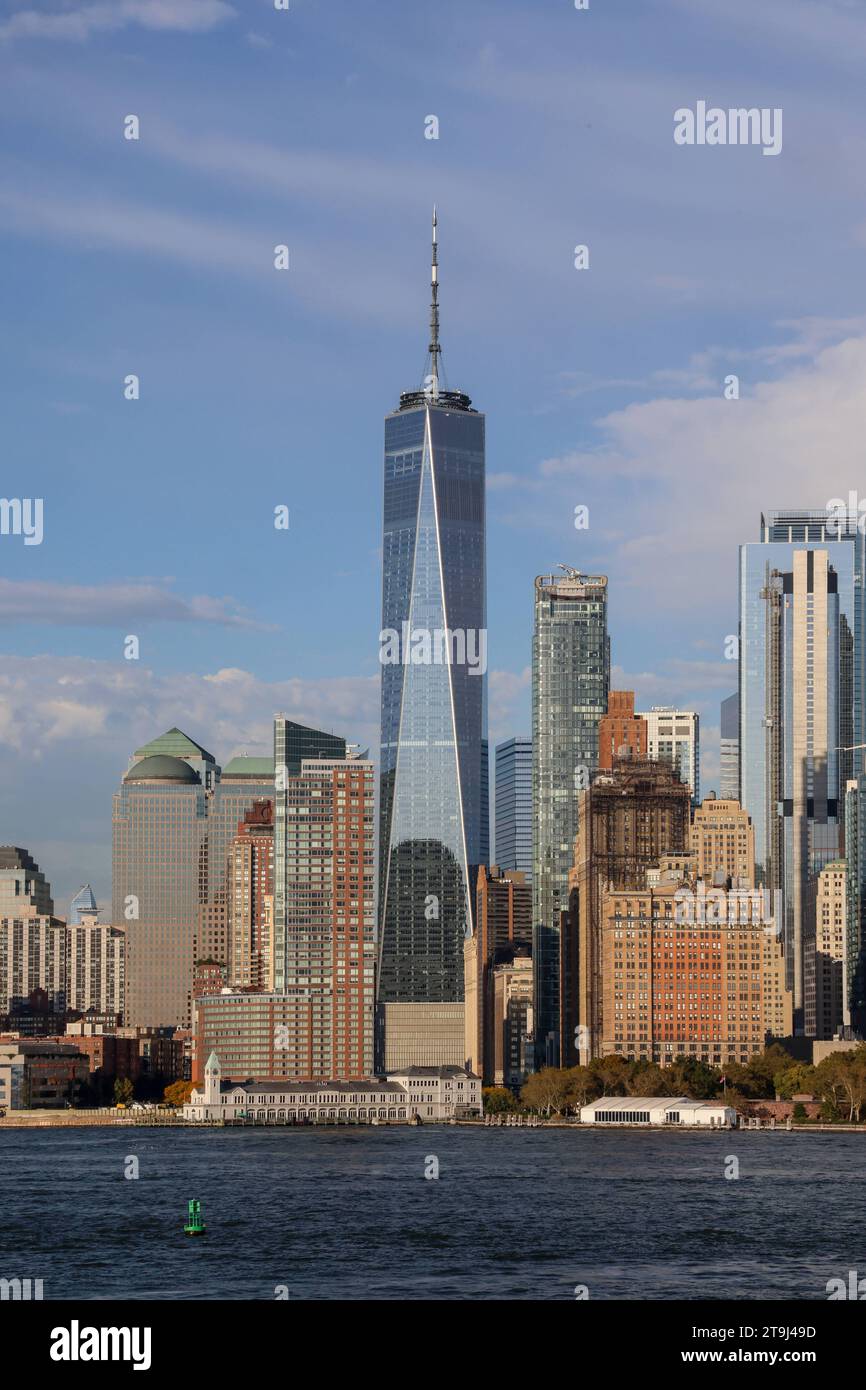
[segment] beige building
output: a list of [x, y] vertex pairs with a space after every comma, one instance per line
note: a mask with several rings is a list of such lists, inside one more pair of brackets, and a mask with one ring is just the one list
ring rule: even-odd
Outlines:
[[710, 795], [695, 811], [691, 829], [691, 846], [696, 858], [697, 874], [704, 879], [711, 882], [717, 873], [727, 878], [744, 880], [750, 887], [755, 883], [755, 859], [754, 832], [750, 816], [736, 800], [722, 800]]
[[92, 1010], [102, 1014], [123, 1015], [125, 1006], [125, 958], [126, 932], [121, 928], [98, 922], [96, 913], [81, 913], [81, 921], [67, 925], [67, 992], [68, 1008], [83, 1013]]
[[823, 1040], [832, 1039], [843, 1024], [847, 901], [846, 885], [847, 867], [845, 860], [837, 860], [826, 865], [818, 875], [814, 890], [814, 938], [810, 930], [804, 955], [804, 986], [805, 1028], [807, 1036]]
[[390, 1072], [418, 1065], [463, 1067], [466, 1059], [465, 1006], [463, 1002], [424, 1002], [420, 1003], [384, 1003], [379, 1005], [379, 1024], [383, 1041], [384, 1071]]
[[773, 919], [765, 916], [763, 896], [709, 887], [699, 880], [678, 881], [674, 877], [642, 890], [604, 890], [601, 903], [602, 931], [603, 1028], [598, 1052], [666, 1064], [683, 1055], [717, 1066], [729, 1060], [744, 1062], [765, 1047], [769, 1019], [785, 1015], [776, 997], [783, 978], [783, 962]]
[[515, 948], [510, 959], [492, 966], [492, 1084], [514, 1089], [520, 1087], [534, 1068], [532, 1058], [534, 1041], [533, 988], [533, 964], [530, 951], [525, 948]]
[[44, 990], [48, 997], [48, 1005], [52, 1012], [62, 1013], [66, 1009], [67, 979], [67, 924], [62, 919], [40, 913], [32, 906], [23, 906], [19, 915], [0, 917], [0, 1013], [7, 1013], [26, 1003], [33, 990]]

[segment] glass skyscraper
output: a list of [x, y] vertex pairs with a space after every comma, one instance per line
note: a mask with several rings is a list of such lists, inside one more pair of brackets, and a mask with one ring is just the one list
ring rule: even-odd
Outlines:
[[524, 873], [529, 884], [532, 878], [532, 738], [513, 737], [497, 745], [495, 751], [495, 863], [503, 870], [517, 870]]
[[385, 421], [383, 561], [380, 804], [380, 957], [378, 993], [379, 1004], [427, 1004], [463, 1001], [463, 939], [471, 923], [470, 866], [489, 861], [486, 719], [485, 422], [465, 394], [440, 386], [436, 226], [434, 213], [431, 333], [427, 374], [422, 389], [402, 393], [399, 406]]
[[862, 768], [862, 753], [855, 746], [864, 743], [864, 573], [864, 538], [855, 523], [830, 518], [827, 512], [788, 511], [761, 517], [761, 540], [740, 547], [740, 801], [751, 815], [755, 829], [756, 882], [781, 892], [787, 983], [794, 992], [794, 1032], [804, 1030], [804, 954], [812, 938], [813, 883], [821, 868], [838, 856], [843, 823], [844, 791], [850, 775]]
[[532, 667], [533, 813], [533, 955], [535, 975], [535, 1022], [539, 1065], [559, 1065], [560, 969], [561, 915], [569, 910], [568, 879], [574, 860], [579, 795], [599, 765], [599, 720], [607, 712], [610, 677], [610, 652], [607, 628], [607, 577], [584, 575], [564, 565], [562, 574], [535, 579], [535, 615]]

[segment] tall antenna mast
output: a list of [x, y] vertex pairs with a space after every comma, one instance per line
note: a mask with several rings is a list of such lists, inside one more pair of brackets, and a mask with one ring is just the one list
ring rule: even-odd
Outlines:
[[428, 393], [433, 400], [437, 399], [439, 391], [439, 358], [442, 350], [439, 341], [438, 271], [437, 218], [435, 203], [433, 207], [432, 224], [431, 294], [430, 325], [430, 341], [428, 350], [430, 357], [430, 370], [428, 378]]

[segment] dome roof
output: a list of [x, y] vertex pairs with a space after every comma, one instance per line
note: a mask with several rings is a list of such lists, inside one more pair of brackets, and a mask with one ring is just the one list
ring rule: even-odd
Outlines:
[[152, 755], [142, 759], [126, 774], [125, 781], [162, 780], [195, 784], [199, 783], [198, 775], [189, 764], [181, 759], [165, 755]]

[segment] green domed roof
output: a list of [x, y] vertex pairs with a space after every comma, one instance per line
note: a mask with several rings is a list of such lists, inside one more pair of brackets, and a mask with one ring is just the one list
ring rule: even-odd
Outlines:
[[125, 781], [161, 780], [197, 784], [200, 780], [193, 768], [186, 762], [181, 759], [165, 755], [152, 755], [142, 759], [126, 774]]

